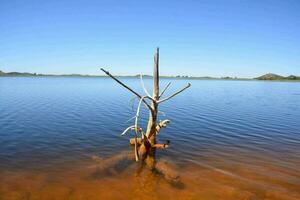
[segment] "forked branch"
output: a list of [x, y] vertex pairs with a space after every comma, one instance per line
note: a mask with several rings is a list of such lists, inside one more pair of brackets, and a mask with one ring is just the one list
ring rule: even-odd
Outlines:
[[146, 88], [144, 84], [143, 77], [142, 79], [142, 75], [141, 73], [140, 78], [142, 87], [144, 91], [148, 98], [149, 98], [153, 101], [155, 101], [149, 93]]
[[188, 83], [189, 84], [180, 90], [176, 92], [170, 96], [164, 99], [158, 101], [158, 103], [161, 103], [168, 100], [172, 98], [178, 94], [182, 92], [186, 89], [190, 87], [191, 85], [192, 84]]
[[[138, 93], [122, 82], [107, 71], [102, 68], [101, 69], [102, 71], [113, 79], [128, 90], [134, 94], [141, 99], [142, 97], [142, 96]], [[144, 98], [142, 99], [144, 100], [142, 100], [144, 104], [148, 107], [148, 109], [152, 111], [152, 108], [151, 107]]]
[[[169, 174], [164, 176], [176, 181], [178, 177], [175, 173], [169, 173], [168, 168], [165, 164], [157, 164], [155, 161], [155, 153], [156, 149], [164, 149], [169, 147], [170, 142], [168, 141], [165, 143], [157, 143], [156, 137], [163, 127], [164, 129], [171, 121], [166, 119], [165, 120], [157, 122], [159, 110], [158, 111], [159, 104], [168, 100], [172, 98], [185, 90], [191, 86], [190, 82], [187, 86], [186, 86], [168, 97], [159, 100], [165, 94], [166, 90], [170, 87], [171, 83], [167, 83], [162, 92], [159, 92], [159, 49], [157, 48], [154, 58], [153, 83], [152, 96], [145, 87], [142, 74], [140, 77], [141, 84], [145, 94], [141, 94], [137, 92], [124, 83], [116, 77], [111, 74], [107, 71], [102, 68], [101, 69], [104, 73], [135, 95], [135, 98], [139, 98], [139, 101], [135, 116], [130, 119], [135, 119], [134, 124], [125, 129], [120, 135], [125, 135], [127, 132], [132, 131], [134, 132], [134, 137], [130, 139], [130, 144], [135, 145], [134, 148], [136, 162], [140, 160], [147, 162], [145, 163], [152, 168], [154, 167], [160, 172], [164, 174]], [[141, 106], [143, 103], [150, 112], [147, 128], [144, 133], [143, 129], [138, 126], [140, 115]]]
[[[145, 97], [144, 95], [140, 100], [138, 105], [137, 110], [135, 117], [135, 123], [134, 127], [136, 135], [137, 135], [138, 131], [139, 133], [138, 123], [139, 115], [140, 111], [141, 103]], [[141, 131], [142, 137], [143, 139], [144, 136], [143, 131]]]
[[160, 98], [164, 93], [167, 89], [168, 89], [171, 84], [171, 82], [168, 82], [168, 83], [163, 90], [159, 96]]
[[[135, 117], [134, 115], [135, 120], [135, 124], [131, 126], [130, 126], [124, 130], [121, 134], [121, 136], [126, 134], [129, 131], [134, 131], [135, 133], [133, 140], [133, 141], [129, 142], [135, 145], [134, 149], [135, 155], [135, 160], [138, 161], [139, 161], [139, 159], [138, 146], [141, 141], [139, 143], [139, 140], [147, 140], [149, 142], [148, 138], [145, 135], [143, 131], [139, 126], [138, 128], [138, 120], [139, 118], [141, 105], [143, 101], [147, 96], [142, 96], [139, 101], [136, 113]], [[142, 138], [138, 138], [138, 134], [140, 131]]]
[[125, 129], [121, 135], [123, 135], [130, 130], [134, 130], [135, 134], [134, 138], [135, 152], [135, 158], [137, 162], [139, 159], [138, 148], [137, 150], [138, 146], [138, 141], [137, 136], [139, 131], [142, 135], [142, 138], [144, 138], [144, 134], [141, 128], [138, 127], [138, 122], [140, 110], [141, 104], [145, 97], [146, 96], [142, 96], [139, 102], [136, 113], [135, 118], [135, 123], [133, 126], [129, 126], [127, 129]]
[[135, 129], [135, 125], [131, 125], [133, 126], [130, 126], [124, 130], [121, 134], [121, 136], [125, 135], [129, 130], [134, 130]]

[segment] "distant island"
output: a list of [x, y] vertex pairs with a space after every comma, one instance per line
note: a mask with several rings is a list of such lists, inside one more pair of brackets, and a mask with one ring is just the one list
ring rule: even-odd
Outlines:
[[300, 80], [300, 77], [299, 76], [291, 75], [286, 77], [271, 73], [267, 73], [269, 74], [266, 74], [262, 76], [256, 78], [254, 79], [261, 80], [292, 80], [290, 81], [295, 80]]
[[[218, 77], [220, 78], [215, 77], [203, 76], [204, 77], [188, 76], [183, 75], [171, 76], [161, 76], [161, 78], [165, 78], [184, 79], [207, 80], [255, 80], [276, 81], [300, 81], [300, 76], [291, 75], [286, 77], [271, 73], [270, 73], [254, 78], [243, 78], [224, 76], [226, 77]], [[104, 75], [92, 75], [72, 74], [63, 74], [59, 75], [45, 74], [41, 74], [25, 72], [4, 72], [0, 70], [0, 77], [48, 77], [46, 76], [55, 77], [107, 77]], [[129, 78], [132, 77], [138, 77], [141, 75], [125, 75], [117, 77], [127, 77]], [[144, 78], [152, 78], [152, 76], [150, 75], [143, 75]]]
[[27, 72], [7, 72], [7, 73], [0, 70], [0, 76], [17, 77], [24, 77], [31, 76], [29, 77], [36, 76], [91, 76], [93, 75], [89, 75], [73, 74], [64, 74], [60, 75], [44, 74], [31, 73]]

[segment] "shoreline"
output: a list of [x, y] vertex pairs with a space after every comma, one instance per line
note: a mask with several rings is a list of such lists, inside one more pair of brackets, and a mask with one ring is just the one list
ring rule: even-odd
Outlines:
[[[232, 81], [251, 81], [270, 82], [300, 82], [300, 80], [290, 80], [286, 79], [272, 80], [261, 80], [253, 78], [226, 78], [200, 77], [175, 77], [163, 76], [160, 78], [165, 79], [184, 80], [213, 80]], [[97, 75], [0, 75], [0, 78], [5, 77], [27, 78], [75, 78], [108, 78], [107, 76]], [[116, 76], [116, 77], [128, 79], [139, 79], [139, 77], [137, 76]], [[153, 77], [145, 75], [147, 76], [142, 77], [145, 79], [150, 79]]]

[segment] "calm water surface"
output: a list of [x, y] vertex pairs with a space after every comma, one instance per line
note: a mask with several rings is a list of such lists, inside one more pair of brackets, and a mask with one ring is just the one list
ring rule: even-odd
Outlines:
[[[113, 173], [105, 174], [98, 173], [100, 163], [91, 158], [107, 159], [132, 148], [128, 144], [129, 136], [120, 136], [121, 132], [134, 122], [125, 122], [133, 116], [137, 102], [131, 101], [132, 95], [109, 78], [37, 78], [5, 77], [0, 79], [0, 199], [151, 199], [294, 199], [300, 199], [300, 83], [251, 81], [172, 80], [170, 94], [190, 81], [192, 85], [190, 89], [164, 104], [160, 108], [160, 119], [171, 119], [170, 125], [160, 133], [159, 141], [171, 140], [170, 149], [157, 151], [157, 158], [168, 162], [180, 175], [180, 185], [175, 185], [165, 180], [162, 176], [147, 169], [137, 173], [137, 165], [134, 161], [124, 163], [114, 169]], [[124, 79], [124, 81], [141, 92], [139, 79]], [[148, 114], [143, 110], [144, 117], [140, 124], [145, 125]], [[145, 80], [147, 86], [151, 89], [151, 80]], [[161, 80], [161, 86], [165, 84], [170, 80]]]

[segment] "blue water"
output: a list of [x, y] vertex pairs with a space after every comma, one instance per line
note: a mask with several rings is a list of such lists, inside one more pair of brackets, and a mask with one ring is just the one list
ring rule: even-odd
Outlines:
[[[161, 79], [161, 89], [169, 81], [173, 82], [165, 97], [190, 82], [192, 87], [160, 106], [159, 119], [171, 119], [170, 125], [159, 134], [159, 141], [171, 140], [171, 146], [166, 150], [157, 152], [157, 158], [166, 158], [181, 167], [186, 186], [185, 192], [189, 195], [205, 199], [219, 199], [217, 195], [223, 197], [230, 194], [230, 199], [243, 199], [250, 195], [262, 199], [266, 197], [284, 199], [300, 198], [300, 83], [288, 82], [199, 80], [187, 80]], [[59, 170], [64, 174], [65, 166], [81, 166], [91, 161], [91, 157], [95, 155], [108, 158], [130, 149], [128, 142], [130, 136], [120, 136], [121, 132], [134, 121], [125, 122], [135, 115], [137, 100], [132, 100], [133, 95], [109, 78], [19, 77], [1, 77], [0, 82], [0, 177], [0, 197], [6, 198], [15, 192], [15, 184], [22, 182], [20, 193], [27, 191], [25, 179], [19, 180], [20, 174], [15, 175], [4, 173], [8, 171], [46, 170], [46, 177], [49, 171]], [[55, 188], [48, 182], [39, 181], [36, 185], [49, 185], [55, 193], [73, 182], [72, 175]], [[138, 79], [130, 78], [121, 79], [139, 92], [143, 92]], [[148, 113], [143, 108], [140, 123], [145, 129]], [[96, 193], [100, 188], [88, 191], [77, 188], [73, 189], [81, 194]], [[121, 186], [132, 177], [120, 178], [116, 184]], [[151, 79], [146, 79], [145, 84], [151, 93]], [[84, 177], [77, 179], [84, 180], [86, 185], [96, 185]], [[179, 192], [175, 189], [169, 189], [168, 194], [173, 195]], [[29, 192], [31, 194], [39, 194], [40, 188]], [[238, 188], [236, 193], [232, 193], [233, 188]], [[224, 193], [228, 188], [231, 193]], [[33, 173], [29, 177], [36, 177]], [[216, 177], [216, 173], [222, 174]], [[208, 194], [206, 198], [202, 194]]]
[[[99, 152], [103, 155], [108, 156], [118, 151], [128, 148], [128, 137], [123, 137], [119, 135], [125, 128], [134, 122], [125, 122], [134, 115], [134, 107], [138, 103], [131, 101], [132, 95], [112, 80], [105, 78], [33, 78], [8, 77], [0, 79], [0, 168], [25, 168], [35, 163], [35, 167], [51, 165], [81, 159], [88, 159], [91, 154]], [[300, 83], [251, 81], [190, 80], [170, 80], [173, 82], [170, 90], [166, 95], [185, 85], [188, 81], [192, 84], [191, 88], [161, 106], [160, 119], [170, 119], [172, 124], [162, 132], [160, 140], [170, 139], [174, 148], [170, 148], [166, 153], [170, 156], [181, 155], [180, 161], [188, 161], [194, 157], [217, 156], [235, 157], [230, 153], [235, 152], [254, 157], [262, 154], [290, 167], [295, 167], [299, 163], [300, 149]], [[128, 79], [123, 81], [141, 92], [139, 79]], [[141, 122], [144, 126], [148, 115], [144, 109]], [[146, 80], [146, 84], [149, 89], [152, 80]], [[169, 81], [162, 79], [161, 87]]]

